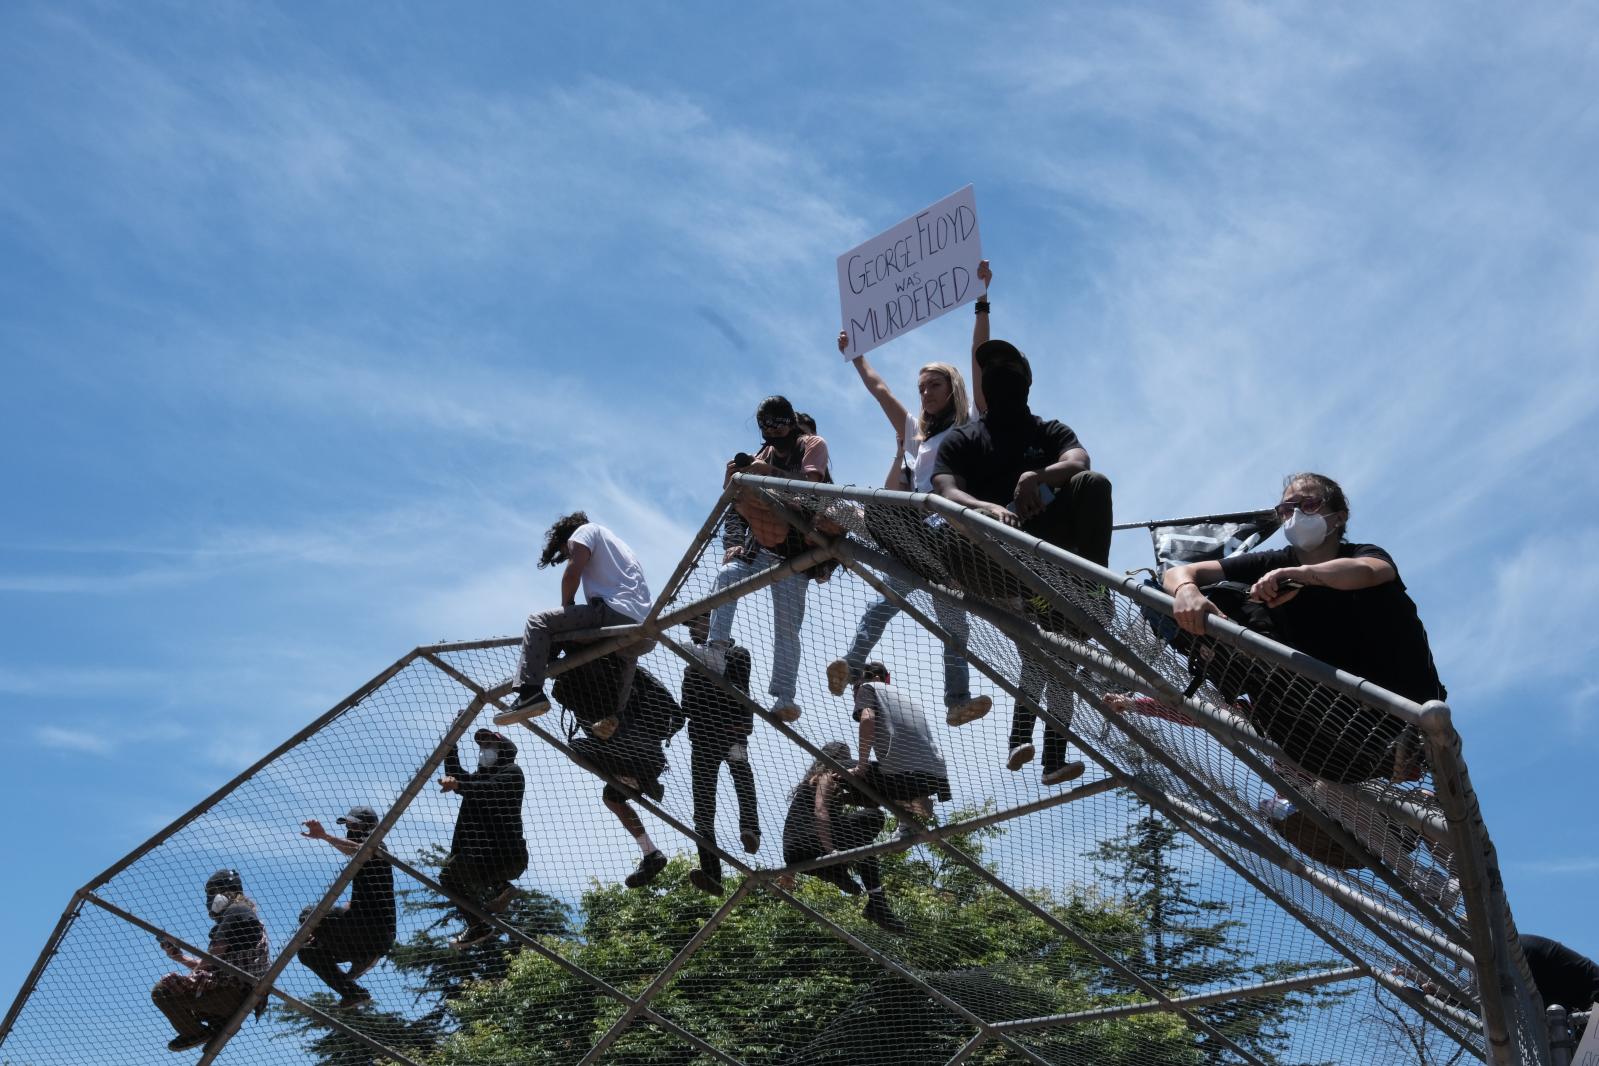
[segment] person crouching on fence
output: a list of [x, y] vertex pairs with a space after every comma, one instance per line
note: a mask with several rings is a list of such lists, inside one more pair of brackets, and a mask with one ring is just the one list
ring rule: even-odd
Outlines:
[[152, 988], [152, 1001], [171, 1023], [177, 1035], [166, 1046], [174, 1052], [201, 1046], [213, 1038], [248, 998], [255, 982], [265, 974], [270, 964], [270, 946], [265, 928], [258, 915], [256, 904], [244, 894], [241, 876], [235, 869], [217, 870], [205, 883], [205, 907], [213, 923], [206, 950], [211, 960], [187, 956], [176, 944], [163, 938], [159, 942], [165, 954], [191, 972], [167, 974]]
[[[755, 411], [764, 446], [752, 456], [742, 452], [727, 464], [724, 485], [738, 472], [817, 482], [828, 481], [829, 456], [825, 439], [801, 433], [792, 404], [780, 395], [764, 399]], [[733, 502], [737, 518], [729, 514], [725, 525], [742, 532], [744, 542], [729, 544], [715, 582], [716, 592], [805, 550], [802, 536], [763, 502], [742, 492]], [[773, 604], [773, 655], [768, 694], [774, 698], [771, 714], [788, 723], [798, 719], [802, 712], [795, 699], [801, 654], [800, 634], [805, 612], [808, 575], [796, 572], [770, 586]], [[731, 647], [732, 629], [738, 605], [734, 600], [713, 610], [708, 643], [713, 652]]]
[[[515, 898], [514, 880], [527, 870], [528, 854], [523, 828], [522, 807], [526, 779], [516, 761], [517, 748], [505, 735], [482, 727], [473, 735], [480, 751], [475, 771], [465, 772], [456, 744], [445, 755], [445, 775], [439, 780], [440, 790], [457, 794], [461, 801], [448, 855], [440, 871], [439, 884], [454, 900], [463, 900], [492, 914], [504, 912]], [[495, 935], [492, 926], [465, 908], [460, 908], [466, 929], [451, 942], [453, 947], [464, 948]]]
[[[1276, 510], [1289, 546], [1171, 567], [1162, 577], [1165, 590], [1173, 595], [1175, 620], [1186, 633], [1203, 636], [1205, 615], [1230, 613], [1214, 602], [1231, 585], [1249, 592], [1237, 594], [1241, 623], [1269, 627], [1268, 636], [1418, 703], [1446, 698], [1424, 627], [1391, 556], [1379, 546], [1346, 540], [1349, 506], [1343, 489], [1321, 473], [1300, 473], [1287, 478]], [[1380, 776], [1413, 777], [1415, 769], [1398, 764], [1411, 756], [1403, 721], [1341, 695], [1331, 696], [1284, 670], [1264, 671], [1244, 685], [1250, 719], [1305, 771], [1334, 782], [1353, 782]], [[1242, 616], [1250, 601], [1264, 607], [1267, 617], [1256, 622]]]
[[[819, 758], [792, 792], [783, 832], [785, 866], [811, 860], [836, 851], [846, 851], [870, 845], [885, 827], [885, 813], [874, 806], [845, 808], [845, 803], [859, 804], [871, 802], [851, 793], [850, 776]], [[890, 932], [905, 932], [905, 925], [890, 909], [884, 893], [880, 863], [874, 854], [846, 863], [835, 863], [810, 870], [813, 875], [833, 884], [848, 895], [859, 895], [864, 884], [868, 899], [862, 914], [869, 920]], [[823, 745], [819, 750], [836, 764], [847, 767], [852, 759], [849, 744], [834, 740]], [[859, 884], [848, 872], [851, 864], [860, 877]]]
[[[859, 760], [851, 773], [871, 790], [872, 796], [907, 805], [910, 811], [924, 823], [932, 821], [934, 798], [947, 802], [951, 797], [946, 762], [932, 737], [924, 711], [908, 693], [892, 687], [888, 669], [880, 662], [867, 663], [855, 685], [853, 718], [859, 723]], [[900, 826], [900, 835], [910, 835], [916, 827], [907, 823]]]
[[[895, 458], [884, 487], [895, 490], [928, 493], [933, 491], [932, 474], [938, 449], [954, 428], [968, 423], [971, 413], [965, 382], [958, 369], [945, 362], [926, 363], [918, 372], [919, 413], [913, 417], [863, 355], [853, 361], [865, 387], [881, 407], [896, 435]], [[987, 696], [971, 696], [968, 661], [959, 653], [969, 637], [966, 612], [937, 595], [933, 597], [934, 616], [953, 642], [944, 644], [944, 698], [949, 726], [959, 726], [988, 714], [993, 701]], [[853, 642], [843, 657], [827, 665], [828, 690], [839, 696], [859, 679], [865, 662], [899, 608], [885, 595], [871, 604], [862, 615]], [[921, 539], [919, 515], [897, 509], [893, 514], [869, 512], [868, 526], [890, 551], [909, 549]], [[889, 579], [891, 589], [903, 596], [910, 594], [911, 584]], [[841, 352], [848, 348], [848, 335], [842, 331], [837, 338]]]
[[[557, 641], [570, 640], [573, 632], [641, 622], [649, 612], [652, 598], [640, 562], [629, 546], [607, 528], [591, 521], [584, 512], [578, 511], [558, 519], [547, 532], [545, 547], [538, 564], [541, 569], [562, 561], [566, 563], [561, 582], [562, 607], [530, 615], [525, 628], [513, 710], [523, 720], [546, 713], [551, 705], [543, 689], [553, 644]], [[588, 601], [582, 605], [576, 602], [580, 586]]]
[[[392, 865], [380, 848], [368, 857], [352, 879], [350, 901], [332, 907], [297, 954], [297, 958], [341, 997], [338, 1006], [344, 1009], [371, 1000], [371, 994], [356, 981], [388, 952], [396, 936], [396, 905]], [[336, 821], [346, 829], [343, 838], [328, 833], [317, 819], [305, 821], [304, 838], [326, 841], [343, 856], [353, 856], [380, 821], [374, 808], [358, 805]], [[308, 906], [301, 914], [302, 924], [312, 910]], [[348, 970], [340, 969], [340, 963], [348, 963]]]

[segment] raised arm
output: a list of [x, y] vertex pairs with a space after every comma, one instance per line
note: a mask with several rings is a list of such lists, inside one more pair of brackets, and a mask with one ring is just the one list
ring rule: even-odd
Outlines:
[[[894, 395], [884, 380], [869, 363], [865, 355], [855, 357], [852, 361], [863, 383], [871, 395], [876, 399], [897, 435], [902, 434], [908, 412]], [[846, 351], [849, 343], [847, 332], [841, 331], [838, 336], [838, 344], [841, 352]]]
[[347, 838], [328, 834], [319, 821], [312, 819], [303, 823], [307, 829], [300, 835], [309, 839], [326, 841], [342, 854], [352, 857], [358, 850], [361, 844]]
[[988, 259], [980, 260], [977, 270], [978, 277], [984, 286], [984, 293], [979, 299], [975, 307], [970, 380], [972, 400], [979, 416], [986, 414], [986, 399], [983, 391], [981, 374], [976, 362], [975, 353], [978, 347], [990, 339], [990, 322], [987, 299], [987, 292], [992, 280], [992, 273]]

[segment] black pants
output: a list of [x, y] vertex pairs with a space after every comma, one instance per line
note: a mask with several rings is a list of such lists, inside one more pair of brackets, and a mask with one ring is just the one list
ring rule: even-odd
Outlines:
[[[1111, 482], [1096, 471], [1082, 471], [1072, 477], [1066, 485], [1061, 487], [1045, 510], [1023, 524], [1022, 531], [1099, 565], [1107, 564], [1113, 522]], [[971, 594], [995, 600], [1036, 595], [1038, 590], [1030, 589], [962, 536], [944, 529], [944, 564], [958, 585]]]
[[[689, 726], [694, 827], [697, 834], [706, 841], [715, 841], [715, 815], [721, 765], [725, 760], [738, 803], [740, 832], [759, 832], [757, 798], [753, 771], [747, 759], [747, 736], [712, 726], [700, 726], [692, 719]], [[717, 854], [701, 844], [698, 851], [702, 869], [720, 874], [720, 863]], [[736, 748], [740, 758], [729, 757]]]
[[[852, 808], [833, 815], [831, 819], [831, 837], [835, 850], [843, 851], [870, 845], [882, 831], [886, 821], [885, 812], [876, 808]], [[809, 838], [796, 841], [785, 849], [785, 865], [816, 858], [823, 854], [819, 841]], [[882, 885], [880, 864], [875, 855], [867, 858], [854, 861], [852, 865], [858, 874], [863, 885], [869, 890], [879, 889]], [[837, 875], [829, 875], [829, 870], [841, 872], [838, 866], [819, 868], [813, 872], [816, 876], [833, 881]]]
[[[393, 924], [386, 918], [374, 919], [345, 903], [333, 909], [317, 927], [309, 943], [300, 949], [297, 958], [335, 992], [347, 997], [358, 988], [355, 977], [367, 969], [386, 953], [396, 935]], [[349, 971], [339, 970], [339, 963], [349, 963]]]
[[245, 1001], [250, 992], [250, 987], [230, 977], [217, 976], [202, 970], [184, 974], [172, 973], [160, 979], [151, 991], [152, 1001], [167, 1018], [179, 1037], [194, 1037], [209, 1034], [208, 1027], [224, 1024]]
[[[467, 853], [452, 853], [446, 860], [440, 873], [439, 883], [449, 895], [479, 904], [491, 899], [510, 887], [512, 880], [526, 871], [528, 860], [525, 843], [519, 852], [508, 849], [489, 854]], [[460, 915], [468, 925], [480, 925], [480, 920], [462, 910]]]

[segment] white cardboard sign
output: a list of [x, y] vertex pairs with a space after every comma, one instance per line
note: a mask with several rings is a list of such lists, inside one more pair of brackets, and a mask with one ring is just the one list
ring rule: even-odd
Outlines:
[[837, 261], [843, 328], [849, 341], [843, 355], [851, 360], [976, 298], [983, 291], [976, 272], [982, 253], [972, 185], [968, 185], [844, 254]]
[[1582, 1039], [1575, 1051], [1571, 1060], [1571, 1066], [1599, 1066], [1599, 1017], [1590, 1016], [1589, 1022]]

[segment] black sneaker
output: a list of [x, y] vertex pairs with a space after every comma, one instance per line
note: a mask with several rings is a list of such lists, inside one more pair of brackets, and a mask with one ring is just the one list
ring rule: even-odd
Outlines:
[[460, 934], [450, 941], [451, 947], [460, 950], [488, 939], [495, 935], [494, 929], [485, 923], [473, 922]]
[[355, 985], [342, 997], [337, 1005], [341, 1009], [348, 1009], [371, 1001], [373, 997], [370, 992], [359, 985]]
[[668, 861], [664, 854], [657, 849], [643, 856], [636, 870], [624, 879], [624, 884], [629, 888], [639, 888], [648, 885], [666, 868]]
[[519, 689], [511, 710], [510, 715], [504, 716], [510, 721], [523, 721], [542, 715], [550, 710], [551, 705], [541, 686], [536, 689]]
[[696, 868], [689, 873], [688, 880], [694, 887], [710, 895], [720, 897], [723, 893], [723, 883], [718, 873], [702, 868]]
[[643, 795], [657, 802], [664, 800], [665, 790], [664, 785], [658, 778], [644, 782], [641, 790]]
[[813, 875], [836, 886], [847, 895], [855, 896], [860, 894], [863, 890], [862, 886], [852, 877], [843, 865], [837, 864], [821, 867], [811, 871]]
[[863, 910], [863, 916], [887, 932], [899, 934], [904, 933], [907, 927], [903, 921], [893, 914], [880, 891], [869, 894], [868, 900]]
[[167, 1045], [168, 1051], [177, 1052], [189, 1050], [208, 1043], [213, 1034], [208, 1031], [199, 1034], [185, 1036], [181, 1035], [173, 1038]]
[[762, 840], [761, 833], [757, 830], [746, 829], [740, 832], [740, 842], [746, 853], [755, 854], [760, 850]]

